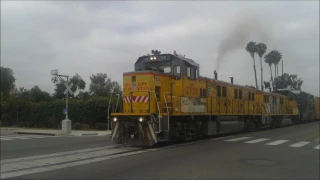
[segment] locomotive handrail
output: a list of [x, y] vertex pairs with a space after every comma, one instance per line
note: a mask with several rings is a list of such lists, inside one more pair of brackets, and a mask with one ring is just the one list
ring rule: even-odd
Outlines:
[[[169, 118], [170, 118], [168, 106], [165, 94], [168, 93], [173, 93], [171, 92], [165, 92], [163, 93], [166, 106], [168, 117], [168, 132], [170, 129], [170, 122]], [[171, 102], [173, 106], [172, 97], [171, 95], [171, 97]]]
[[154, 94], [155, 99], [158, 111], [158, 118], [159, 124], [158, 122], [159, 130], [155, 133], [159, 133], [161, 129], [161, 125], [160, 120], [161, 117], [160, 112], [161, 114], [160, 110], [156, 95], [155, 91], [150, 91], [148, 92], [153, 92]]

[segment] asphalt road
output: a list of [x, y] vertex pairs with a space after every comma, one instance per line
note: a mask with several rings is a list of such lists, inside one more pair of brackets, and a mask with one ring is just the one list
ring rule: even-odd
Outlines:
[[31, 139], [10, 141], [1, 141], [1, 164], [1, 178], [16, 179], [319, 179], [320, 164], [319, 159], [319, 122], [256, 132], [223, 137], [182, 144], [149, 149], [143, 149], [136, 147], [116, 147], [105, 137], [76, 137]]

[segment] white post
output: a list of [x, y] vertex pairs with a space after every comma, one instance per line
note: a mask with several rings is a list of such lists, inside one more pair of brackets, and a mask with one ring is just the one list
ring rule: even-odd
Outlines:
[[[66, 133], [67, 134], [71, 133], [71, 120], [68, 119], [68, 97], [69, 91], [67, 91], [66, 94], [66, 116], [64, 120], [62, 120], [62, 133]], [[67, 86], [66, 88], [68, 88], [69, 84], [68, 83], [68, 76], [66, 76], [67, 78], [67, 83], [66, 87]]]

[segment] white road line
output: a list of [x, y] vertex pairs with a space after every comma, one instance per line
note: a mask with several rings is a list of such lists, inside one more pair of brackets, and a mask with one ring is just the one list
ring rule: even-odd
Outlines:
[[34, 135], [28, 135], [26, 136], [2, 136], [0, 139], [3, 140], [8, 140], [23, 139], [33, 139], [42, 138], [46, 138], [59, 137], [57, 136], [50, 136]]
[[303, 141], [290, 145], [290, 147], [301, 147], [306, 145], [310, 143], [311, 142], [304, 141]]
[[213, 141], [216, 140], [227, 139], [228, 138], [235, 137], [233, 136], [226, 136], [228, 137], [222, 137], [209, 139]]
[[89, 159], [105, 156], [117, 153], [121, 153], [126, 152], [132, 150], [116, 148], [114, 149], [94, 151], [92, 152], [87, 152], [76, 154], [75, 154], [64, 156], [53, 157], [28, 161], [12, 163], [5, 164], [1, 164], [1, 173], [12, 171], [14, 171], [32, 168], [36, 168], [44, 166], [54, 165], [58, 163], [68, 163], [74, 161], [84, 160]]
[[320, 149], [320, 145], [319, 145], [315, 147], [313, 148], [315, 149]]
[[32, 156], [19, 158], [9, 159], [1, 160], [1, 165], [8, 163], [10, 163], [26, 161], [40, 159], [48, 158], [52, 157], [61, 156], [67, 155], [80, 153], [94, 151], [102, 150], [106, 150], [112, 148], [119, 147], [122, 145], [110, 145], [108, 146], [99, 147], [93, 148], [83, 149], [79, 150], [69, 151], [57, 153], [54, 153], [43, 155]]
[[282, 144], [289, 141], [290, 140], [276, 140], [278, 141], [274, 141], [266, 144], [267, 145], [277, 145]]
[[54, 170], [71, 167], [87, 164], [116, 158], [137, 154], [149, 152], [150, 151], [141, 150], [137, 150], [139, 151], [130, 152], [121, 154], [117, 154], [105, 157], [98, 157], [85, 160], [81, 161], [72, 162], [63, 164], [54, 165], [52, 166], [40, 167], [32, 169], [28, 169], [19, 171], [8, 172], [2, 173], [1, 171], [0, 178], [1, 179], [8, 178], [26, 175], [29, 174], [44, 172]]
[[12, 140], [14, 139], [4, 138], [0, 138], [0, 140]]
[[13, 138], [9, 138], [12, 139], [30, 139], [30, 137], [15, 137]]
[[245, 142], [243, 143], [259, 143], [260, 142], [270, 140], [265, 138], [259, 138], [261, 139], [257, 139]]
[[239, 141], [251, 138], [252, 137], [239, 137], [241, 138], [237, 138], [226, 140], [224, 141], [232, 142]]

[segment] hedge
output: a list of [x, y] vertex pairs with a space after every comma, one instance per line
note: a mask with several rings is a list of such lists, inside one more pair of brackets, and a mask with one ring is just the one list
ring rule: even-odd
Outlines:
[[[42, 102], [36, 103], [28, 102], [24, 102], [17, 100], [10, 101], [1, 103], [1, 118], [2, 126], [17, 126], [22, 127], [45, 128], [61, 128], [61, 121], [66, 118], [63, 112], [64, 107], [65, 109], [65, 100], [56, 100], [49, 102]], [[75, 123], [86, 124], [91, 128], [95, 127], [95, 123], [106, 123], [107, 119], [108, 107], [109, 99], [105, 97], [95, 97], [86, 101], [75, 99], [69, 99], [69, 112], [68, 116], [74, 126]], [[113, 98], [112, 102], [116, 102]], [[112, 112], [112, 108], [110, 108], [110, 112]]]

